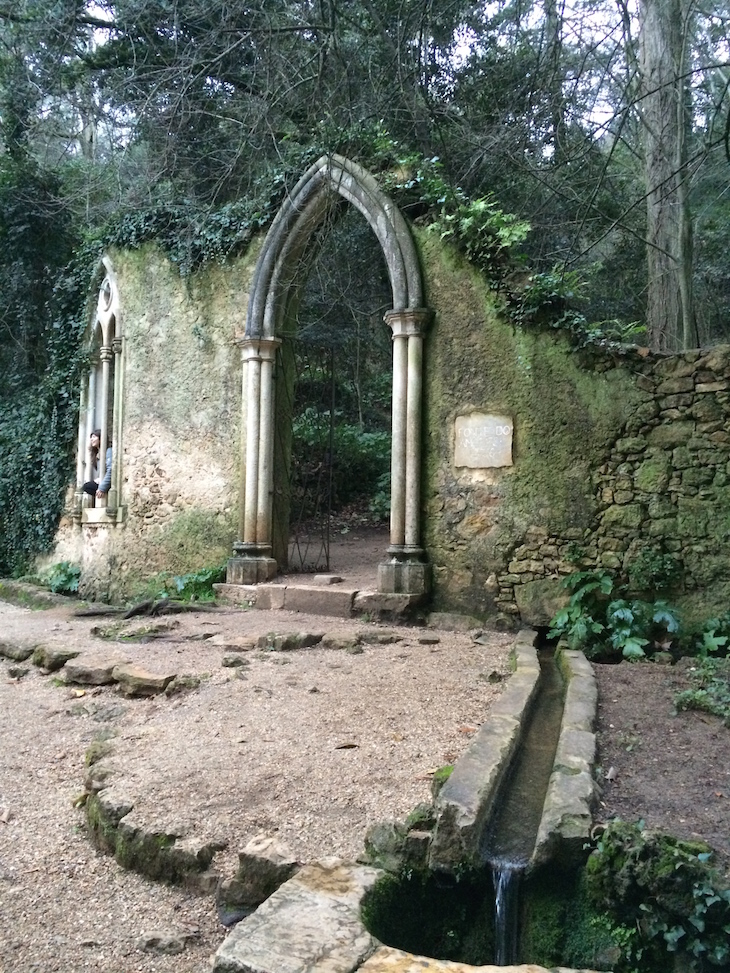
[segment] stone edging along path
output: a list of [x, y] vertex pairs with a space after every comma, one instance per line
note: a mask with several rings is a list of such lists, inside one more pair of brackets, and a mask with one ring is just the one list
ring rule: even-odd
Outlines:
[[[367, 932], [360, 918], [361, 897], [385, 873], [379, 868], [331, 859], [295, 868], [283, 867], [256, 910], [237, 924], [215, 955], [214, 973], [354, 973], [416, 972], [425, 969], [455, 973], [496, 969], [416, 957], [382, 945]], [[520, 727], [534, 697], [539, 673], [534, 632], [524, 631], [518, 634], [512, 650], [514, 671], [487, 718], [436, 799], [434, 807], [435, 825], [431, 832], [412, 832], [407, 837], [419, 850], [420, 864], [448, 870], [454, 862], [474, 857], [480, 826], [487, 819], [508, 762], [519, 744]], [[583, 846], [591, 826], [590, 805], [593, 791], [591, 770], [596, 744], [592, 730], [596, 704], [596, 689], [592, 671], [582, 654], [559, 649], [559, 664], [566, 682], [566, 699], [559, 743], [533, 860], [536, 864], [555, 853], [563, 855]], [[114, 854], [119, 863], [156, 879], [183, 883], [212, 894], [220, 878], [210, 867], [218, 846], [172, 834], [146, 832], [135, 820], [132, 804], [106, 780], [103, 758], [112, 744], [100, 738], [90, 748], [86, 790], [86, 814], [92, 836], [99, 846]], [[98, 672], [76, 671], [75, 653], [40, 654], [32, 660], [48, 672], [63, 668], [67, 682], [86, 684], [114, 681], [129, 695], [155, 694], [172, 688], [169, 677], [141, 671], [118, 657]], [[238, 883], [247, 884], [255, 855], [242, 855]], [[541, 973], [540, 966], [513, 967], [526, 973]]]
[[[213, 973], [355, 973], [420, 973], [424, 970], [446, 973], [547, 973], [543, 967], [525, 965], [509, 967], [475, 966], [416, 956], [383, 945], [368, 933], [360, 918], [360, 901], [384, 873], [379, 869], [363, 865], [351, 865], [335, 859], [304, 866], [296, 875], [281, 885], [252, 915], [238, 923], [216, 953]], [[432, 867], [451, 868], [462, 854], [467, 861], [475, 858], [480, 827], [488, 817], [507, 767], [519, 744], [520, 727], [536, 694], [539, 674], [534, 632], [521, 631], [513, 648], [515, 668], [506, 688], [436, 799], [436, 824], [430, 837], [428, 859]], [[553, 854], [574, 854], [589, 837], [593, 791], [591, 770], [595, 754], [594, 725], [597, 695], [592, 669], [581, 653], [559, 648], [558, 663], [566, 682], [565, 706], [557, 750], [532, 864], [540, 863]]]

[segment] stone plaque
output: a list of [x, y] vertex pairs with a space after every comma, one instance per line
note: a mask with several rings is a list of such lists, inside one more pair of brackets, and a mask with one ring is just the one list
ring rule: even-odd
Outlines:
[[490, 415], [478, 413], [471, 414], [457, 417], [455, 421], [455, 467], [488, 468], [512, 466], [512, 449], [513, 423], [509, 417]]

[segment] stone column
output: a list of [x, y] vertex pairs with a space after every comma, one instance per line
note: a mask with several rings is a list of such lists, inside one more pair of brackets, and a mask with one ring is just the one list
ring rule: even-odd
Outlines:
[[122, 430], [123, 426], [122, 417], [123, 364], [122, 359], [123, 344], [121, 337], [116, 337], [112, 340], [113, 364], [112, 374], [114, 378], [114, 395], [112, 413], [112, 443], [113, 449], [111, 486], [107, 498], [107, 507], [109, 515], [115, 513], [121, 502]]
[[87, 423], [86, 416], [88, 389], [88, 381], [84, 386], [82, 382], [79, 405], [79, 417], [77, 441], [77, 454], [76, 485], [74, 495], [74, 505], [72, 513], [72, 520], [76, 526], [80, 526], [82, 517], [82, 509], [83, 499], [85, 495], [82, 488], [85, 478], [88, 450], [88, 440], [86, 434], [86, 427]]
[[281, 343], [279, 339], [243, 337], [239, 342], [242, 358], [242, 455], [244, 459], [241, 472], [239, 509], [239, 540], [234, 543], [234, 556], [228, 561], [227, 582], [234, 584], [249, 584], [270, 579], [277, 572], [277, 564], [272, 555], [273, 450], [274, 446], [274, 373], [276, 350]]
[[423, 337], [432, 314], [426, 308], [386, 312], [385, 319], [393, 334], [393, 374], [390, 541], [387, 560], [381, 563], [378, 570], [379, 591], [426, 595], [430, 587], [430, 566], [425, 563], [425, 553], [420, 544], [420, 505]]
[[[82, 483], [92, 480], [95, 474], [91, 462], [91, 456], [89, 450], [89, 444], [91, 435], [94, 430], [94, 421], [96, 397], [96, 385], [98, 362], [92, 359], [88, 380], [86, 403], [86, 413], [83, 420], [85, 425], [83, 450], [84, 462], [84, 473]], [[94, 498], [83, 492], [82, 501], [82, 507], [92, 507], [94, 503]]]
[[[101, 436], [99, 451], [99, 483], [103, 480], [106, 473], [106, 451], [109, 438], [108, 417], [110, 376], [110, 368], [113, 357], [113, 351], [111, 346], [103, 345], [100, 351], [100, 357], [102, 368], [101, 409], [101, 418], [100, 422]], [[108, 496], [101, 498], [96, 497], [95, 506], [107, 506]]]

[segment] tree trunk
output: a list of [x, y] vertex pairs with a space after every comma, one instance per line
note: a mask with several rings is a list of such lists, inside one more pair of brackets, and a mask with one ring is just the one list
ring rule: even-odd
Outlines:
[[686, 142], [690, 120], [688, 108], [689, 90], [685, 77], [686, 67], [685, 58], [689, 12], [688, 0], [640, 0], [640, 53], [641, 83], [639, 109], [642, 123], [647, 201], [648, 284], [647, 291], [647, 324], [650, 346], [657, 351], [677, 351], [697, 344], [692, 288], [693, 252]]

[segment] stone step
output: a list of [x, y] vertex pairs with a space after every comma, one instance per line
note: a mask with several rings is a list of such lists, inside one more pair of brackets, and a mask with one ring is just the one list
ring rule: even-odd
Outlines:
[[391, 619], [407, 615], [410, 610], [421, 604], [424, 596], [411, 594], [385, 593], [331, 585], [284, 584], [270, 583], [254, 585], [238, 585], [223, 583], [213, 585], [218, 599], [224, 602], [267, 610], [284, 610], [335, 617], [350, 617], [369, 613], [379, 617], [387, 615]]

